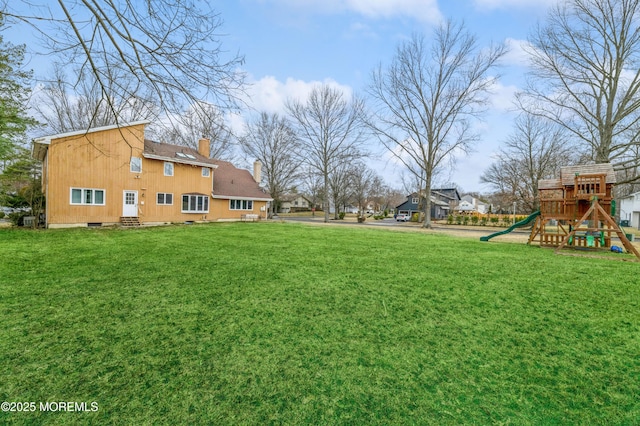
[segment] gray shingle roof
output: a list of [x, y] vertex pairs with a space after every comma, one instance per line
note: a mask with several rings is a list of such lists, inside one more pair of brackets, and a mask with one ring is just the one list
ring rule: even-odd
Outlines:
[[160, 143], [146, 139], [145, 138], [143, 156], [162, 160], [171, 161], [179, 163], [214, 166], [216, 164], [214, 160], [201, 155], [197, 150], [189, 147], [164, 143]]

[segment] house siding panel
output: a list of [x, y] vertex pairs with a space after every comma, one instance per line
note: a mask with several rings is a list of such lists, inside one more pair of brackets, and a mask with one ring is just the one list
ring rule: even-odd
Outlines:
[[[266, 214], [266, 201], [254, 201], [252, 211], [229, 210], [229, 199], [214, 199], [210, 197], [213, 187], [214, 172], [202, 177], [202, 166], [174, 162], [174, 176], [164, 176], [164, 160], [145, 158], [144, 123], [121, 128], [115, 128], [52, 138], [43, 160], [43, 187], [47, 200], [47, 225], [51, 227], [64, 226], [81, 226], [94, 222], [106, 224], [118, 223], [123, 213], [123, 190], [137, 191], [138, 197], [138, 216], [141, 223], [159, 223], [193, 221], [210, 221], [230, 219], [239, 219], [243, 213]], [[105, 205], [71, 205], [71, 188], [96, 189], [105, 190]], [[196, 193], [209, 196], [209, 212], [182, 213], [182, 195]], [[157, 193], [172, 193], [174, 202], [170, 205], [157, 205]], [[142, 172], [130, 172], [130, 160], [132, 156], [142, 158]], [[212, 171], [217, 165], [211, 164]], [[198, 161], [208, 161], [204, 158]]]
[[[173, 177], [164, 176], [164, 161], [143, 159], [141, 173], [130, 172], [130, 156], [142, 157], [144, 145], [144, 124], [120, 129], [115, 129], [52, 140], [47, 155], [48, 164], [43, 174], [43, 180], [47, 197], [47, 221], [49, 226], [76, 224], [85, 224], [90, 222], [117, 223], [123, 212], [123, 190], [138, 191], [138, 214], [141, 222], [178, 222], [194, 220], [211, 220], [208, 213], [181, 213], [181, 195], [185, 193], [199, 193], [209, 196], [212, 188], [212, 177], [202, 177], [202, 167], [175, 163]], [[77, 188], [102, 189], [105, 191], [105, 205], [70, 205], [70, 191], [72, 187]], [[173, 193], [173, 205], [156, 205], [156, 196], [158, 192]]]
[[[122, 188], [133, 189], [127, 187], [134, 184], [135, 174], [129, 172], [129, 160], [132, 155], [141, 156], [142, 146], [143, 125], [124, 128], [52, 140], [47, 155], [48, 161], [47, 178], [47, 220], [50, 225], [96, 222], [117, 222], [122, 212]], [[99, 189], [105, 190], [105, 206], [70, 205], [70, 191], [71, 187]]]

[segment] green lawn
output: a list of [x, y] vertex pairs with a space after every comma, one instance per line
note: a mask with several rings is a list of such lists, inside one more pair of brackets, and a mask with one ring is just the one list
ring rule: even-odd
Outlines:
[[2, 401], [40, 402], [55, 401], [98, 402], [98, 412], [0, 412], [0, 424], [383, 424], [640, 424], [640, 267], [637, 263], [554, 255], [553, 251], [519, 244], [480, 241], [436, 235], [343, 227], [241, 223], [182, 226], [128, 230], [62, 230], [40, 231], [0, 229], [0, 394]]

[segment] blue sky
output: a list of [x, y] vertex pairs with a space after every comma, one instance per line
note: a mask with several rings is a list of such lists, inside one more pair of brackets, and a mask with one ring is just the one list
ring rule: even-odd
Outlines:
[[[463, 20], [469, 30], [479, 37], [481, 46], [492, 42], [505, 43], [511, 48], [499, 71], [502, 77], [492, 96], [491, 108], [483, 121], [476, 123], [481, 136], [473, 154], [458, 159], [455, 168], [444, 173], [436, 184], [452, 180], [466, 191], [489, 191], [479, 181], [479, 177], [491, 162], [491, 156], [511, 131], [513, 93], [523, 86], [526, 61], [522, 46], [531, 30], [544, 19], [549, 8], [556, 0], [312, 0], [239, 0], [222, 2], [216, 5], [224, 21], [225, 45], [228, 50], [241, 52], [246, 58], [245, 69], [252, 85], [248, 102], [258, 110], [284, 112], [284, 99], [290, 96], [304, 98], [314, 83], [327, 82], [350, 93], [362, 93], [368, 83], [371, 70], [379, 63], [388, 64], [398, 44], [415, 32], [424, 32], [427, 36], [442, 19]], [[377, 150], [371, 164], [391, 185], [400, 188], [403, 170], [383, 151]]]
[[[479, 37], [481, 46], [493, 42], [506, 43], [511, 50], [504, 58], [500, 82], [493, 90], [491, 107], [483, 121], [476, 123], [481, 138], [473, 154], [457, 159], [456, 167], [439, 177], [440, 182], [453, 181], [466, 191], [489, 191], [479, 181], [479, 177], [492, 161], [491, 156], [510, 132], [513, 115], [511, 111], [513, 94], [523, 85], [526, 59], [521, 48], [529, 33], [539, 21], [543, 20], [550, 6], [559, 0], [226, 0], [213, 3], [223, 21], [223, 46], [226, 50], [243, 54], [246, 60], [244, 67], [251, 84], [246, 102], [255, 110], [284, 113], [284, 102], [289, 96], [304, 99], [314, 85], [320, 82], [334, 85], [347, 93], [362, 93], [368, 83], [371, 70], [379, 63], [389, 64], [397, 45], [415, 32], [424, 33], [428, 37], [442, 19], [450, 18], [456, 21], [464, 21], [468, 29]], [[371, 147], [375, 153], [370, 165], [391, 185], [401, 189], [402, 168], [396, 165], [389, 154], [377, 148], [372, 140]], [[6, 39], [16, 43], [29, 42], [20, 35], [19, 27], [5, 33]], [[249, 113], [229, 118], [235, 129], [241, 128]], [[37, 73], [43, 72], [35, 59], [30, 66], [38, 66]]]

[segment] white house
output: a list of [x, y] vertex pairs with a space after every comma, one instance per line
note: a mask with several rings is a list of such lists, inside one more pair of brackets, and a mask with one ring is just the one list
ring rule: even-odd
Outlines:
[[640, 229], [640, 192], [636, 192], [625, 197], [619, 199], [618, 203], [619, 209], [619, 216], [621, 221], [625, 220], [628, 221], [630, 226], [637, 229]]
[[461, 212], [476, 212], [482, 214], [487, 214], [489, 205], [481, 201], [480, 200], [469, 195], [464, 195], [461, 199], [460, 203], [458, 205], [457, 210]]
[[281, 197], [280, 204], [278, 211], [280, 213], [288, 213], [300, 211], [306, 211], [312, 208], [311, 202], [304, 196], [300, 194], [287, 194]]

